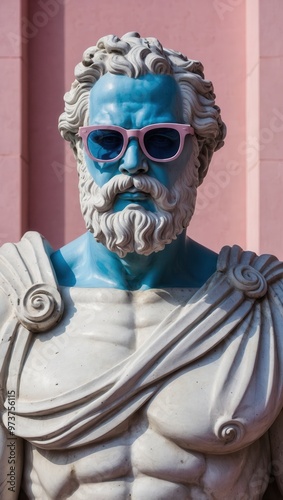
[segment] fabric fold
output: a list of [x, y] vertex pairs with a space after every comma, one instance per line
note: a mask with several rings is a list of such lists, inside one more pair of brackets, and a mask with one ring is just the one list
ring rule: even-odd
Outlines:
[[[219, 256], [217, 270], [204, 286], [197, 291], [184, 307], [178, 306], [159, 324], [150, 337], [137, 351], [122, 362], [88, 383], [52, 398], [27, 402], [17, 399], [16, 410], [17, 434], [40, 448], [49, 449], [72, 448], [101, 440], [124, 422], [156, 394], [171, 374], [190, 367], [198, 359], [208, 358], [217, 346], [224, 352], [213, 385], [210, 413], [215, 435], [224, 442], [241, 441], [246, 432], [246, 427], [258, 422], [255, 431], [250, 433], [251, 439], [264, 432], [272, 419], [274, 420], [282, 407], [283, 386], [282, 381], [283, 350], [280, 322], [283, 316], [282, 293], [283, 264], [271, 256], [258, 257], [252, 252], [243, 252], [238, 246], [224, 247]], [[14, 340], [14, 351], [5, 356], [8, 369], [8, 384], [24, 361], [30, 337], [27, 329], [21, 323]], [[248, 414], [248, 401], [254, 405], [254, 418], [252, 422]], [[255, 398], [258, 386], [264, 398]], [[25, 265], [29, 267], [25, 244]], [[51, 271], [46, 272], [45, 279], [53, 276]], [[46, 264], [44, 257], [40, 257], [38, 262]], [[7, 415], [4, 414], [3, 421], [7, 426]], [[21, 242], [16, 249], [21, 254]], [[29, 234], [29, 245], [33, 239]], [[233, 398], [228, 396], [233, 390]]]

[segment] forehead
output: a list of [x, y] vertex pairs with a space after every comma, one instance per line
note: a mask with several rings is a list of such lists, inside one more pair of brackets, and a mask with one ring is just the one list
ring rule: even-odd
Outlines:
[[99, 79], [90, 91], [89, 104], [89, 109], [90, 123], [108, 121], [113, 122], [118, 114], [124, 116], [124, 120], [128, 116], [135, 115], [135, 120], [141, 119], [141, 121], [160, 116], [165, 121], [180, 121], [182, 113], [182, 100], [179, 85], [171, 75], [154, 75], [150, 74], [144, 75], [135, 79], [124, 75], [115, 75], [108, 73]]

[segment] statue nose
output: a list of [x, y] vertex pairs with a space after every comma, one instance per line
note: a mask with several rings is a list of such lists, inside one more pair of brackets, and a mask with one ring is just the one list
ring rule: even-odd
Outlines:
[[148, 165], [146, 159], [143, 152], [140, 147], [138, 141], [135, 139], [131, 139], [125, 152], [123, 156], [120, 161], [120, 165], [119, 168], [120, 172], [129, 175], [133, 175], [145, 173], [148, 169]]

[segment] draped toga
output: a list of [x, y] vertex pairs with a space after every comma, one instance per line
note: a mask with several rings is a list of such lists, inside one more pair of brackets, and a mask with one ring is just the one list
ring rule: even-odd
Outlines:
[[[227, 355], [223, 354], [213, 387], [217, 410], [213, 426], [215, 437], [225, 443], [249, 443], [267, 431], [282, 409], [283, 395], [283, 264], [271, 255], [258, 256], [252, 252], [244, 251], [238, 246], [226, 247], [220, 251], [216, 271], [210, 278], [190, 299], [184, 306], [177, 306], [155, 329], [151, 336], [130, 356], [95, 379], [52, 398], [26, 401], [19, 398], [17, 388], [15, 400], [16, 434], [39, 448], [48, 449], [65, 449], [93, 443], [102, 439], [152, 399], [169, 375], [192, 365], [197, 359], [205, 359], [218, 346], [227, 343]], [[51, 248], [38, 233], [31, 232], [26, 234], [18, 244], [5, 244], [0, 251], [0, 287], [9, 299], [11, 312], [0, 328], [0, 359], [3, 414], [3, 424], [8, 427], [8, 391], [19, 387], [21, 373], [32, 337], [44, 331], [50, 331], [60, 322], [64, 307], [55, 275], [50, 260]], [[256, 390], [260, 391], [260, 397], [253, 397]], [[254, 406], [251, 418], [250, 400]], [[233, 398], [227, 396], [233, 391]]]

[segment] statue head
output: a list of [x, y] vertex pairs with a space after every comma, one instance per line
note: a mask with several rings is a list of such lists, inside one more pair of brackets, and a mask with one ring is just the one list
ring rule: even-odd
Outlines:
[[[123, 257], [130, 251], [147, 255], [155, 251], [161, 250], [186, 228], [194, 211], [197, 187], [205, 177], [213, 152], [222, 147], [226, 129], [221, 119], [219, 108], [215, 104], [212, 83], [204, 79], [202, 63], [188, 59], [180, 53], [163, 48], [156, 38], [142, 38], [136, 33], [129, 33], [121, 38], [111, 35], [101, 38], [96, 45], [84, 51], [83, 60], [75, 69], [76, 78], [70, 90], [65, 96], [65, 111], [59, 118], [59, 129], [63, 137], [69, 141], [77, 159], [80, 182], [80, 196], [82, 211], [88, 229], [93, 232], [96, 239]], [[166, 122], [183, 124], [190, 138], [184, 138], [184, 147], [177, 158], [160, 168], [160, 163], [151, 157], [143, 137], [137, 141], [127, 142], [128, 129], [137, 129], [139, 135], [142, 128]], [[82, 127], [101, 125], [123, 126], [125, 149], [121, 152], [122, 160], [102, 164], [92, 157], [85, 141], [82, 145]], [[141, 156], [137, 172], [129, 171], [125, 167], [129, 150], [134, 147], [140, 148]], [[120, 193], [131, 190], [147, 193], [155, 203], [148, 203], [138, 194], [125, 194], [133, 203], [123, 202]], [[117, 206], [113, 207], [114, 197]]]
[[156, 38], [141, 38], [139, 34], [130, 32], [119, 38], [113, 35], [104, 36], [98, 41], [96, 46], [88, 48], [84, 53], [82, 61], [75, 67], [75, 80], [72, 85], [70, 91], [65, 94], [65, 112], [59, 117], [59, 129], [62, 136], [65, 140], [69, 141], [76, 155], [79, 127], [88, 124], [89, 94], [92, 88], [99, 79], [108, 72], [117, 75], [125, 75], [134, 79], [145, 74], [172, 75], [180, 87], [182, 98], [182, 109], [184, 123], [188, 123], [194, 128], [198, 146], [199, 171], [198, 169], [199, 184], [201, 184], [207, 172], [213, 153], [223, 146], [227, 128], [221, 118], [219, 107], [215, 103], [215, 96], [212, 82], [204, 78], [204, 69], [202, 63], [196, 60], [191, 60], [179, 52], [164, 48]]

